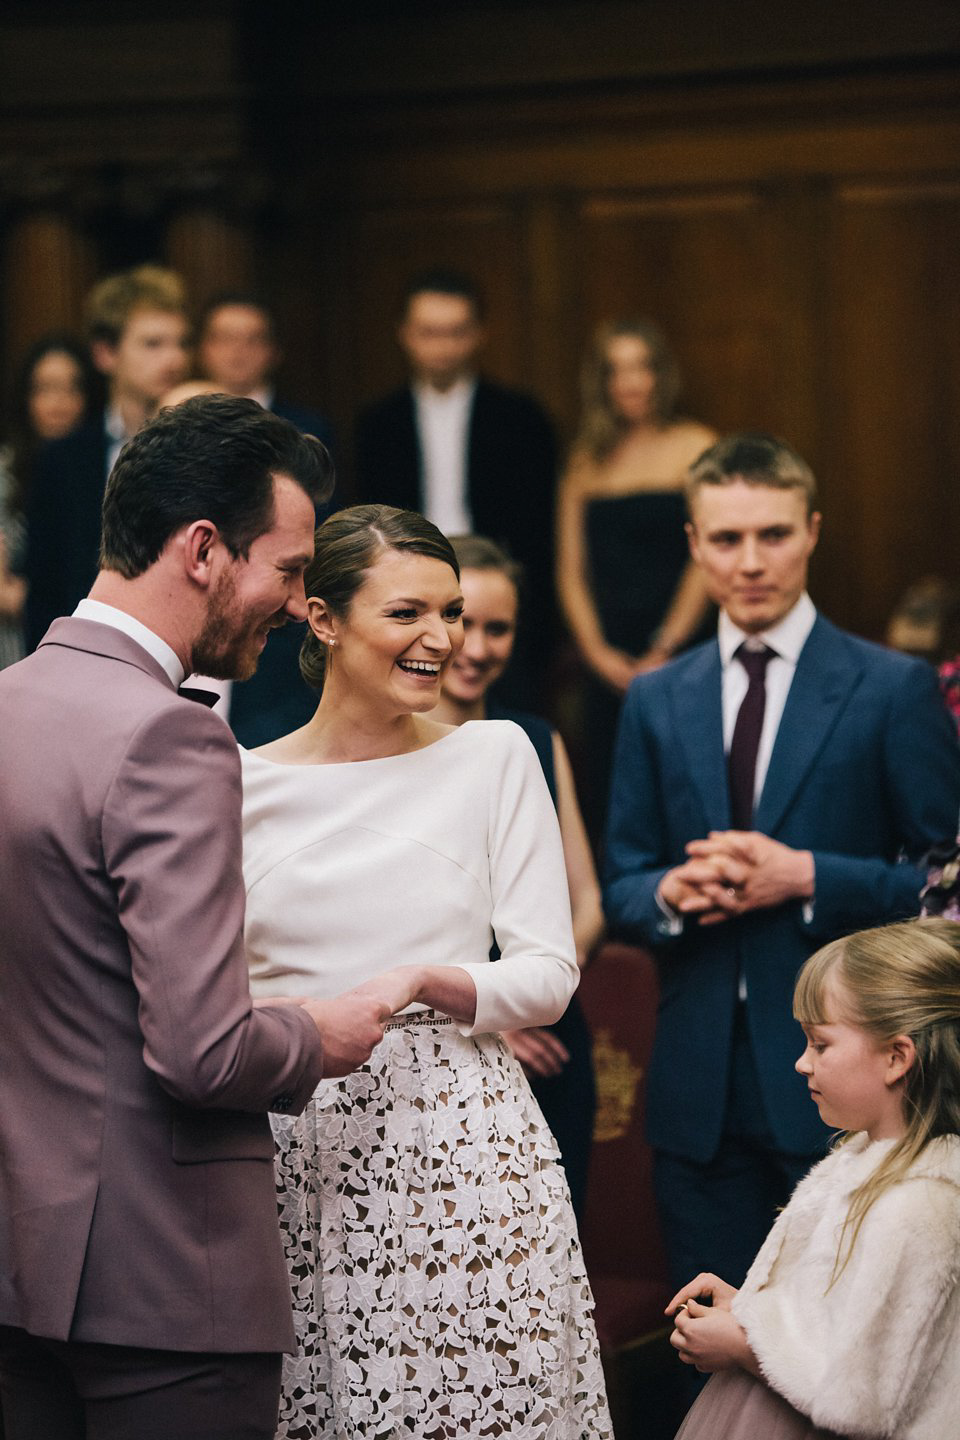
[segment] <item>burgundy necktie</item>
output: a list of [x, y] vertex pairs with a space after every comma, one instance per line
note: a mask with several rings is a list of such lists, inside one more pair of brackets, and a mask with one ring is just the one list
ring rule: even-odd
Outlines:
[[736, 829], [748, 830], [752, 827], [757, 756], [763, 723], [766, 699], [765, 676], [767, 665], [775, 652], [766, 646], [751, 650], [744, 645], [737, 650], [735, 658], [745, 667], [749, 681], [747, 690], [737, 715], [728, 760], [732, 826]]

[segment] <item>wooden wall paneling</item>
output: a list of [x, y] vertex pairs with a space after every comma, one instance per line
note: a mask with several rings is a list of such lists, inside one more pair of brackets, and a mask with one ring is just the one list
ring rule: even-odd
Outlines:
[[256, 264], [257, 242], [252, 219], [246, 222], [228, 217], [213, 205], [186, 205], [173, 213], [166, 227], [166, 260], [185, 278], [192, 306], [198, 311], [216, 292], [232, 289], [243, 291], [256, 288]]
[[20, 357], [32, 342], [49, 329], [67, 329], [82, 335], [84, 296], [96, 277], [96, 248], [81, 218], [67, 210], [43, 207], [16, 212], [8, 224], [3, 252], [3, 286], [4, 346], [8, 372], [16, 369]]
[[304, 214], [273, 227], [266, 246], [267, 270], [264, 280], [265, 291], [274, 301], [285, 358], [280, 373], [280, 387], [290, 399], [313, 408], [335, 421], [338, 472], [344, 476], [350, 436], [353, 378], [350, 360], [350, 317], [353, 311], [352, 290], [349, 281], [349, 260], [337, 206], [325, 196], [315, 213]]
[[537, 395], [560, 424], [562, 442], [570, 438], [577, 405], [577, 348], [579, 341], [574, 307], [571, 302], [575, 283], [572, 237], [575, 208], [570, 196], [538, 193], [525, 199], [523, 225], [526, 241], [525, 288], [529, 319], [529, 367], [527, 388]]
[[777, 421], [778, 366], [772, 360], [778, 348], [772, 257], [773, 233], [767, 201], [758, 187], [726, 187], [710, 191], [675, 192], [667, 195], [587, 195], [580, 212], [581, 260], [579, 283], [584, 341], [596, 322], [622, 315], [650, 316], [662, 326], [678, 354], [685, 380], [682, 409], [721, 429], [774, 427]]
[[907, 176], [897, 185], [869, 183], [837, 186], [831, 254], [835, 311], [833, 360], [839, 422], [832, 437], [831, 458], [835, 485], [844, 484], [849, 494], [844, 552], [857, 580], [851, 623], [861, 632], [881, 637], [890, 612], [905, 588], [925, 573], [956, 575], [956, 538], [960, 530], [960, 439], [956, 415], [960, 381], [960, 274], [960, 174], [931, 184]]
[[506, 382], [532, 388], [535, 383], [529, 296], [526, 280], [526, 238], [522, 208], [511, 198], [478, 201], [451, 196], [448, 200], [414, 205], [400, 203], [357, 208], [352, 221], [354, 263], [353, 282], [354, 322], [359, 351], [359, 399], [363, 402], [402, 382], [406, 372], [395, 336], [404, 285], [415, 273], [439, 264], [467, 272], [479, 285], [486, 299], [488, 336], [483, 363], [490, 373]]

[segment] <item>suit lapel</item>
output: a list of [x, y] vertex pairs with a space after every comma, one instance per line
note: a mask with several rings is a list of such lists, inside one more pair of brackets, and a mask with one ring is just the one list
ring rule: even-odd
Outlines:
[[672, 696], [674, 732], [684, 752], [687, 772], [702, 801], [707, 830], [730, 828], [730, 808], [723, 740], [721, 664], [718, 645], [714, 642], [693, 653], [679, 674], [672, 676]]
[[393, 503], [403, 509], [422, 510], [424, 505], [422, 456], [418, 430], [415, 397], [411, 386], [406, 386], [397, 396], [395, 443], [392, 466], [397, 488]]
[[843, 641], [842, 634], [827, 622], [818, 618], [801, 653], [783, 712], [755, 819], [755, 829], [774, 836], [861, 678], [862, 668]]

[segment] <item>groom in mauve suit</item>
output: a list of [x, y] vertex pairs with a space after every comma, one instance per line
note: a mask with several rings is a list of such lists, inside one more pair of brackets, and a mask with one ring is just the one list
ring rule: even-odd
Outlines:
[[322, 1074], [342, 1074], [363, 1062], [379, 1039], [389, 1008], [367, 991], [328, 1001], [252, 1008], [243, 949], [239, 756], [221, 719], [177, 691], [187, 672], [237, 678], [252, 674], [270, 627], [306, 617], [302, 573], [313, 552], [314, 504], [330, 486], [324, 447], [249, 400], [203, 397], [161, 414], [128, 444], [114, 469], [104, 502], [101, 569], [88, 599], [50, 628], [35, 654], [0, 675], [0, 1387], [7, 1440], [256, 1440], [271, 1438], [276, 1427], [282, 1351], [293, 1347], [289, 1286], [280, 1246], [268, 1111], [302, 1110]]

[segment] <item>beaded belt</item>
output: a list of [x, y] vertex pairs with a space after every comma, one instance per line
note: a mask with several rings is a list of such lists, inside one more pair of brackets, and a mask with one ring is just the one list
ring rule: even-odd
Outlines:
[[448, 1026], [454, 1024], [453, 1018], [449, 1016], [438, 1015], [430, 1009], [419, 1012], [415, 1012], [392, 1019], [385, 1024], [384, 1029], [386, 1031], [415, 1026]]

